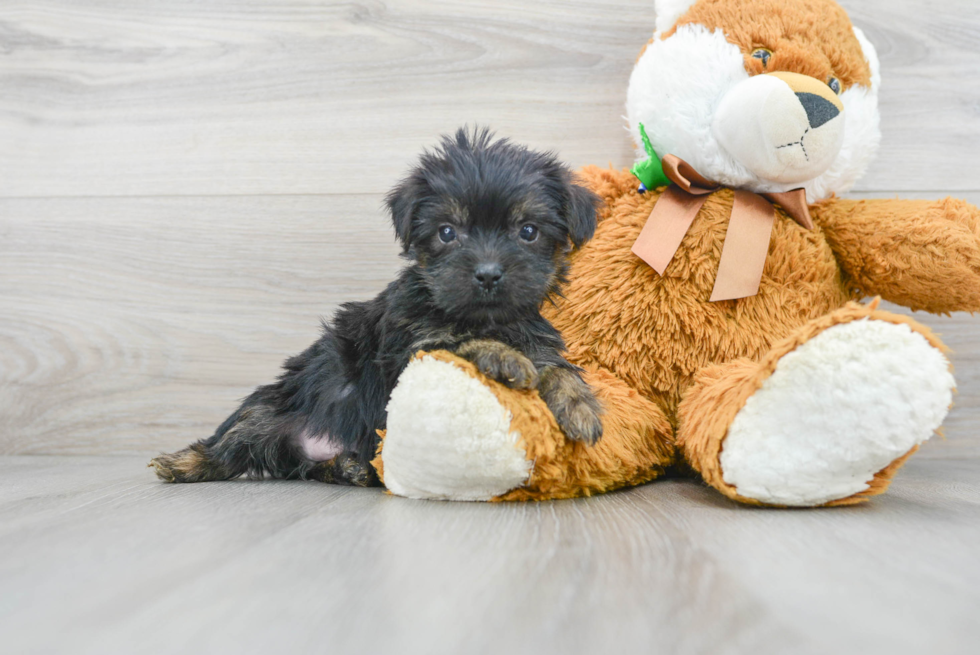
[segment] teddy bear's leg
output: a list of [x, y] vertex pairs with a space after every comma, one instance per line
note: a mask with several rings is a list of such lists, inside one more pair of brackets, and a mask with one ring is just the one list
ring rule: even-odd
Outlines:
[[415, 498], [466, 500], [531, 500], [589, 495], [656, 478], [674, 459], [673, 431], [662, 410], [606, 371], [587, 371], [584, 376], [603, 405], [603, 437], [595, 447], [567, 440], [537, 392], [512, 390], [481, 375], [472, 364], [446, 352], [420, 353], [402, 373], [389, 401], [387, 427], [374, 464], [387, 487], [394, 494]]
[[850, 505], [884, 492], [897, 469], [940, 426], [951, 404], [954, 382], [942, 343], [925, 327], [908, 318], [876, 310], [877, 301], [868, 307], [852, 304], [809, 323], [778, 344], [759, 363], [744, 359], [704, 369], [684, 396], [678, 411], [678, 445], [689, 462], [709, 484], [733, 499], [749, 503], [782, 506]]

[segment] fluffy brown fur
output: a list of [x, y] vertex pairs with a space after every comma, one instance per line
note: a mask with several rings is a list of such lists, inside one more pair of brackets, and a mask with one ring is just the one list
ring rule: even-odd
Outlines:
[[918, 310], [940, 313], [955, 311], [977, 311], [980, 307], [980, 259], [977, 252], [980, 218], [976, 207], [960, 199], [947, 198], [939, 201], [913, 200], [850, 200], [832, 199], [817, 204], [811, 210], [814, 217], [823, 226], [828, 244], [837, 255], [850, 283], [859, 290], [858, 295], [879, 295], [887, 300]]
[[658, 404], [676, 426], [676, 410], [682, 394], [704, 367], [742, 357], [759, 360], [774, 344], [796, 328], [856, 298], [852, 285], [844, 278], [821, 227], [809, 232], [778, 210], [759, 293], [745, 299], [708, 303], [733, 202], [732, 190], [720, 190], [708, 198], [663, 277], [630, 252], [660, 193], [637, 194], [635, 179], [628, 172], [586, 168], [581, 177], [607, 202], [593, 242], [573, 257], [570, 278], [563, 300], [545, 313], [565, 337], [570, 359], [581, 366], [605, 368]]
[[[746, 68], [750, 73], [761, 73], [765, 70], [792, 71], [824, 81], [832, 77], [839, 78], [843, 91], [855, 84], [870, 86], [871, 73], [859, 44], [853, 37], [852, 24], [844, 9], [832, 2], [788, 3], [777, 0], [702, 0], [693, 5], [663, 37], [667, 38], [681, 25], [695, 23], [711, 29], [721, 28], [729, 41], [737, 46], [744, 52]], [[762, 61], [751, 56], [752, 52], [760, 47], [772, 51], [772, 56], [764, 68]]]

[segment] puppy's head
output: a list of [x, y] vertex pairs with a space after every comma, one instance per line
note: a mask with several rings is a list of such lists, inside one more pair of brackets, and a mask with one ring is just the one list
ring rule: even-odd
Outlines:
[[588, 240], [595, 232], [597, 196], [572, 182], [572, 173], [553, 154], [536, 152], [502, 139], [495, 141], [487, 129], [470, 132], [460, 128], [453, 137], [444, 136], [436, 150], [424, 153], [418, 165], [386, 198], [397, 235], [406, 256], [417, 261], [436, 305], [457, 320], [507, 322], [518, 320], [537, 309], [550, 294], [557, 292], [565, 276], [567, 252]]

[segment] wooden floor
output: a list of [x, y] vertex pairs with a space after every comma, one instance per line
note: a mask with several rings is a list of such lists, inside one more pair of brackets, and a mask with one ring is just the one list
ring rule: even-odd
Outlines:
[[[863, 507], [826, 511], [766, 511], [738, 507], [692, 481], [672, 480], [589, 500], [507, 506], [418, 502], [312, 483], [240, 482], [178, 487], [159, 484], [143, 466], [150, 456], [207, 435], [254, 385], [270, 381], [284, 358], [307, 346], [339, 303], [375, 295], [400, 266], [381, 198], [423, 148], [462, 123], [482, 123], [533, 147], [554, 149], [571, 164], [629, 165], [633, 156], [621, 115], [630, 68], [654, 26], [653, 0], [297, 0], [13, 1], [0, 2], [0, 653], [282, 652], [529, 653], [973, 653], [980, 635], [980, 317], [922, 317], [952, 346], [959, 391], [942, 439], [933, 439], [902, 471], [889, 494]], [[847, 0], [842, 3], [878, 48], [882, 65], [882, 149], [852, 197], [980, 198], [980, 7], [975, 0]]]
[[827, 511], [743, 509], [689, 480], [671, 480], [593, 499], [505, 505], [416, 501], [387, 496], [377, 489], [352, 489], [311, 482], [246, 481], [166, 486], [149, 478], [139, 457], [0, 457], [0, 651], [7, 653], [563, 653], [657, 653], [719, 655], [729, 653], [974, 653], [980, 634], [980, 567], [976, 566], [980, 529], [980, 460], [912, 460], [891, 493], [865, 506]]

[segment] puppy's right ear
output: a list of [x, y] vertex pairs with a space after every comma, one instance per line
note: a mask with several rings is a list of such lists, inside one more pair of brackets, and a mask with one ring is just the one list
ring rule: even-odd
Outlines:
[[403, 252], [409, 252], [417, 211], [427, 187], [424, 177], [418, 172], [414, 172], [403, 180], [388, 193], [385, 199], [391, 218], [396, 235], [403, 248]]
[[570, 180], [567, 184], [567, 199], [565, 209], [565, 215], [570, 239], [575, 248], [579, 248], [594, 235], [597, 225], [597, 209], [601, 203], [601, 199], [596, 194]]

